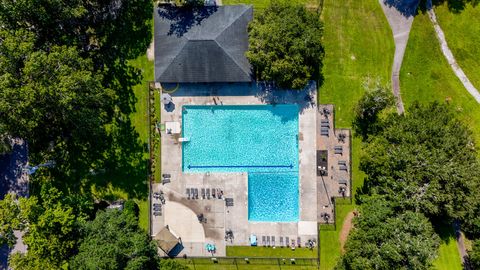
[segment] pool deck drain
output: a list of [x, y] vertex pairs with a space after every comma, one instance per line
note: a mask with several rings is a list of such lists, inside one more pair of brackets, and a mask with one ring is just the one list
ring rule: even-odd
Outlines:
[[[188, 105], [250, 105], [273, 104], [298, 104], [300, 109], [299, 116], [299, 195], [300, 213], [298, 222], [252, 222], [248, 220], [248, 173], [182, 173], [182, 146], [178, 136], [173, 136], [162, 131], [161, 135], [162, 151], [162, 173], [171, 174], [171, 181], [167, 184], [154, 184], [153, 191], [163, 191], [166, 195], [166, 202], [162, 216], [152, 216], [152, 235], [156, 234], [166, 225], [181, 238], [183, 249], [176, 256], [212, 256], [205, 248], [205, 244], [215, 244], [217, 248], [215, 256], [226, 256], [226, 245], [250, 245], [249, 237], [252, 233], [257, 236], [258, 245], [262, 245], [262, 236], [275, 236], [278, 247], [280, 237], [296, 240], [300, 236], [302, 247], [308, 239], [317, 239], [317, 182], [316, 168], [317, 120], [318, 116], [316, 90], [314, 86], [302, 91], [275, 91], [252, 84], [202, 84], [194, 85], [181, 85], [176, 92], [172, 94], [173, 105], [162, 106], [161, 115], [162, 121], [182, 122], [182, 107]], [[202, 199], [200, 192], [202, 188], [219, 189], [223, 191], [223, 198], [233, 198], [235, 204], [228, 208], [223, 199]], [[194, 188], [199, 190], [199, 199], [187, 199], [186, 188]], [[235, 238], [225, 241], [225, 230], [231, 230]], [[197, 217], [201, 213], [207, 221], [200, 223]], [[202, 164], [191, 164], [191, 166], [209, 166]]]

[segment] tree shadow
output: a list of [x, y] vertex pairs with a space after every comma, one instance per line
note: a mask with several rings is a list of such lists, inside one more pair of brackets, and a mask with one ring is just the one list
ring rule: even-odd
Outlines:
[[474, 6], [474, 7], [480, 3], [480, 0], [383, 0], [386, 5], [390, 7], [393, 7], [406, 17], [414, 16], [419, 13], [424, 14], [434, 6], [440, 6], [446, 3], [448, 8], [450, 12], [455, 13], [459, 13], [463, 11], [469, 3]]
[[[100, 170], [96, 172], [92, 180], [96, 187], [103, 188], [113, 187], [114, 189], [118, 189], [125, 192], [129, 198], [135, 198], [144, 199], [148, 194], [148, 170], [147, 164], [148, 160], [145, 154], [146, 144], [142, 143], [136, 130], [132, 125], [128, 116], [124, 116], [116, 121], [111, 131], [111, 139], [110, 146], [105, 155], [104, 159], [99, 166]], [[114, 198], [105, 198], [108, 199], [116, 199]]]
[[192, 6], [178, 7], [170, 5], [166, 5], [164, 6], [158, 7], [157, 12], [160, 18], [166, 21], [170, 21], [170, 28], [166, 35], [175, 35], [179, 37], [183, 36], [187, 32], [195, 25], [200, 25], [202, 21], [210, 16], [219, 9], [215, 6], [206, 6], [202, 7]]
[[420, 0], [383, 0], [385, 4], [389, 7], [393, 7], [403, 15], [406, 17], [416, 16], [417, 12], [417, 8], [419, 4]]

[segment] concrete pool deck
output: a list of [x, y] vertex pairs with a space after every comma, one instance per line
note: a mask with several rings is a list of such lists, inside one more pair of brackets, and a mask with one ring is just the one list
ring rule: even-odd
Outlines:
[[[176, 256], [212, 256], [206, 251], [205, 244], [215, 244], [217, 250], [214, 256], [226, 256], [226, 245], [250, 245], [250, 235], [256, 234], [258, 245], [263, 245], [262, 237], [275, 237], [275, 245], [280, 246], [280, 238], [289, 237], [290, 242], [300, 237], [302, 247], [310, 239], [317, 239], [317, 182], [316, 167], [317, 133], [316, 127], [318, 114], [316, 100], [316, 89], [314, 84], [301, 91], [274, 90], [262, 84], [237, 83], [233, 84], [194, 84], [163, 86], [166, 92], [171, 92], [173, 103], [167, 106], [162, 105], [161, 116], [162, 122], [173, 122], [182, 123], [182, 107], [186, 105], [230, 105], [295, 104], [299, 105], [299, 192], [300, 218], [299, 222], [248, 222], [248, 173], [183, 173], [182, 168], [182, 146], [178, 136], [161, 131], [162, 161], [162, 173], [171, 175], [170, 183], [153, 185], [153, 191], [165, 193], [166, 202], [163, 208], [163, 216], [152, 216], [152, 235], [157, 234], [166, 224], [181, 240], [183, 248]], [[234, 205], [227, 207], [224, 200], [216, 198], [202, 199], [201, 192], [202, 187], [223, 191], [223, 198], [233, 198]], [[186, 192], [187, 187], [198, 189], [199, 199], [189, 199]], [[225, 240], [225, 233], [228, 229], [233, 232], [233, 239]], [[197, 216], [202, 214], [207, 221], [200, 223]]]

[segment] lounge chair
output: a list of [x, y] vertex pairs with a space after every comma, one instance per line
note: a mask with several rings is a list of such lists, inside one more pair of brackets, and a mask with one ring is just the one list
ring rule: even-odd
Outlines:
[[262, 236], [262, 245], [265, 246], [266, 246], [266, 236]]
[[270, 246], [270, 236], [267, 236], [267, 246]]
[[328, 122], [324, 123], [321, 123], [321, 127], [325, 127], [329, 128], [330, 126]]
[[216, 196], [216, 192], [214, 188], [211, 189], [212, 195], [212, 196], [215, 200]]
[[284, 245], [283, 238], [281, 235], [279, 238], [279, 243], [280, 247], [283, 247]]
[[338, 161], [338, 165], [346, 165], [346, 161]]
[[348, 184], [348, 180], [344, 179], [339, 179], [338, 182], [340, 184], [347, 185]]
[[273, 236], [271, 237], [272, 241], [272, 247], [275, 247], [275, 236]]
[[321, 123], [329, 123], [329, 120], [327, 119], [321, 119]]
[[188, 201], [189, 200], [191, 195], [190, 190], [190, 188], [187, 188], [186, 191]]
[[301, 238], [299, 237], [297, 237], [297, 243], [298, 247], [301, 247]]
[[162, 177], [165, 178], [171, 178], [171, 174], [162, 174]]
[[348, 171], [348, 170], [347, 166], [343, 165], [340, 165], [339, 168], [341, 171]]
[[155, 216], [160, 216], [163, 214], [159, 211], [154, 211], [153, 214]]
[[288, 235], [286, 238], [285, 236], [285, 246], [288, 247], [290, 243]]
[[201, 188], [201, 195], [202, 199], [205, 199], [205, 188]]
[[169, 178], [164, 178], [162, 181], [162, 183], [163, 185], [171, 182], [171, 179]]
[[206, 190], [206, 195], [207, 199], [210, 199], [210, 190], [208, 187]]

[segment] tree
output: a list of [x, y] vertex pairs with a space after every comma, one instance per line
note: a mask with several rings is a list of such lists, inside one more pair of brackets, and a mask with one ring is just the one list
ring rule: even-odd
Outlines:
[[15, 245], [17, 240], [14, 234], [14, 230], [23, 230], [28, 222], [26, 214], [36, 203], [36, 198], [32, 198], [28, 199], [24, 198], [18, 198], [13, 194], [7, 194], [2, 201], [0, 199], [0, 245], [7, 244], [11, 248]]
[[474, 269], [480, 269], [480, 240], [477, 240], [473, 242], [472, 249], [468, 254], [469, 256], [469, 260]]
[[84, 222], [81, 229], [83, 237], [80, 243], [78, 254], [71, 261], [71, 265], [73, 269], [137, 269], [158, 269], [158, 262], [157, 247], [143, 230], [138, 227], [138, 218], [135, 214], [135, 208], [129, 207], [122, 211], [114, 209], [97, 212], [96, 218], [92, 221]]
[[397, 202], [402, 208], [424, 213], [426, 216], [450, 222], [456, 219], [464, 221], [466, 216], [476, 207], [476, 192], [479, 188], [480, 166], [471, 133], [460, 121], [456, 119], [452, 111], [448, 106], [437, 103], [426, 105], [414, 104], [404, 116], [392, 113], [382, 124], [382, 131], [371, 138], [365, 147], [365, 155], [361, 158], [360, 167], [367, 174], [363, 192], [367, 194], [378, 194], [385, 195], [388, 200]]
[[[3, 213], [4, 205], [9, 205], [9, 208], [18, 216], [9, 218], [7, 222], [15, 230], [24, 230], [23, 242], [29, 247], [25, 254], [16, 253], [10, 257], [10, 266], [14, 269], [18, 270], [25, 269], [61, 269], [67, 266], [69, 257], [73, 254], [76, 246], [78, 235], [77, 225], [80, 220], [84, 220], [85, 216], [79, 213], [75, 207], [67, 204], [68, 201], [62, 192], [48, 184], [41, 187], [40, 199], [35, 196], [28, 198], [20, 198], [18, 203], [13, 202], [12, 197], [8, 197], [0, 204]], [[11, 243], [14, 243], [13, 238]]]
[[309, 80], [319, 78], [320, 66], [323, 55], [323, 49], [321, 42], [323, 26], [317, 14], [306, 10], [304, 6], [298, 5], [291, 5], [286, 2], [272, 1], [269, 7], [262, 13], [255, 17], [249, 26], [249, 49], [246, 55], [253, 67], [257, 80], [273, 81], [282, 88], [289, 88], [300, 89], [306, 86]]
[[356, 134], [360, 135], [365, 141], [369, 134], [374, 134], [380, 131], [381, 127], [379, 116], [384, 110], [394, 105], [395, 100], [390, 90], [383, 86], [378, 81], [373, 84], [366, 83], [365, 86], [366, 91], [355, 106], [354, 113], [353, 128]]
[[352, 270], [359, 269], [365, 270], [372, 269], [430, 269], [433, 261], [436, 256], [439, 245], [439, 238], [435, 233], [431, 224], [424, 215], [410, 211], [398, 212], [398, 209], [384, 198], [375, 197], [369, 199], [362, 207], [359, 217], [355, 218], [354, 223], [354, 228], [345, 245], [345, 252], [335, 269], [348, 269]]
[[101, 86], [102, 76], [94, 72], [91, 60], [82, 59], [75, 48], [62, 46], [52, 46], [48, 51], [38, 50], [33, 50], [35, 41], [31, 33], [24, 31], [18, 31], [12, 32], [2, 31], [3, 41], [0, 45], [0, 108], [1, 122], [6, 133], [13, 137], [23, 138], [29, 142], [29, 148], [32, 155], [42, 162], [47, 159], [53, 159], [60, 165], [67, 165], [84, 163], [88, 164], [102, 156], [102, 150], [106, 147], [102, 142], [106, 142], [107, 134], [104, 126], [111, 121], [114, 92]]

